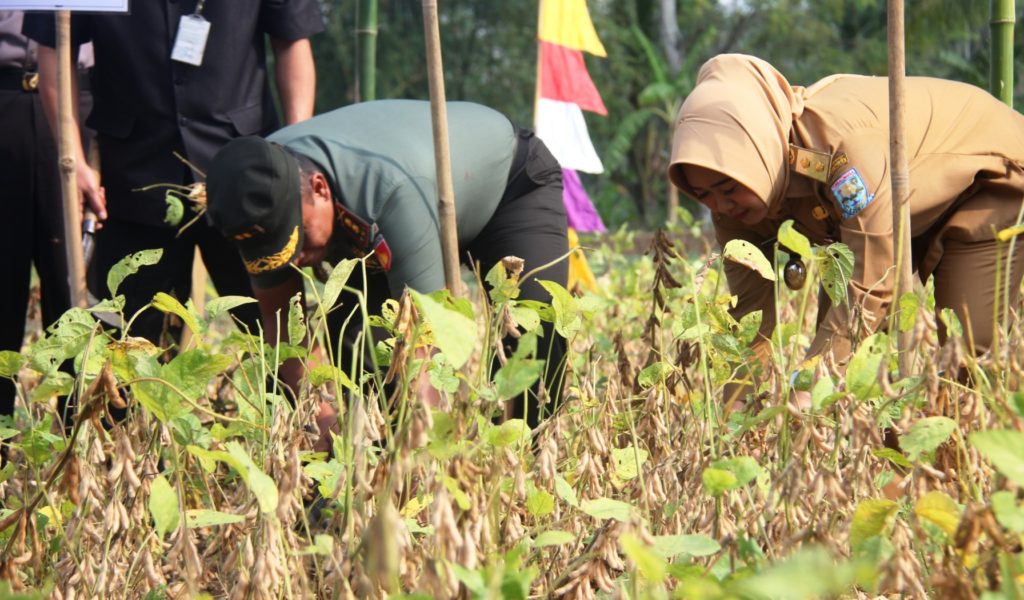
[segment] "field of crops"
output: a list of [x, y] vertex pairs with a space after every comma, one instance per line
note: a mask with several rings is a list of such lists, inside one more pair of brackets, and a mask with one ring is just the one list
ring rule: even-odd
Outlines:
[[[244, 299], [214, 298], [201, 312], [160, 294], [150, 308], [174, 315], [191, 331], [191, 342], [171, 358], [144, 341], [112, 334], [89, 311], [73, 310], [22, 354], [0, 353], [0, 375], [17, 377], [23, 407], [0, 431], [10, 450], [0, 478], [3, 597], [108, 598], [383, 598], [769, 598], [862, 597], [1021, 598], [1024, 590], [1022, 554], [1024, 457], [1021, 329], [1014, 323], [991, 357], [975, 361], [961, 336], [940, 348], [926, 290], [899, 305], [912, 334], [913, 376], [898, 379], [893, 341], [883, 332], [861, 341], [845, 371], [829, 361], [801, 363], [813, 330], [816, 284], [794, 293], [779, 285], [779, 326], [772, 366], [759, 379], [756, 400], [735, 408], [719, 401], [727, 384], [744, 380], [757, 317], [731, 320], [721, 258], [710, 255], [698, 229], [683, 227], [654, 237], [647, 255], [637, 254], [628, 231], [593, 241], [589, 256], [601, 289], [578, 297], [556, 288], [551, 308], [516, 304], [514, 277], [500, 269], [484, 276], [496, 287], [489, 301], [476, 292], [470, 303], [413, 294], [390, 306], [380, 321], [395, 337], [377, 351], [386, 368], [377, 375], [324, 365], [315, 367], [294, 408], [267, 380], [283, 357], [307, 355], [297, 343], [272, 349], [227, 324], [225, 311]], [[532, 433], [518, 420], [499, 422], [503, 402], [533, 385], [543, 367], [529, 353], [542, 317], [573, 341], [567, 399], [557, 414]], [[337, 266], [305, 315], [293, 309], [287, 328], [289, 341], [319, 330], [356, 261]], [[341, 398], [342, 431], [330, 455], [312, 453], [309, 426], [320, 402]], [[496, 375], [488, 374], [497, 339], [517, 324], [527, 331]], [[418, 401], [409, 383], [425, 367], [446, 406], [432, 411]], [[76, 389], [79, 416], [61, 428], [53, 396]], [[112, 288], [159, 257], [148, 253], [121, 264], [108, 281]], [[427, 365], [415, 362], [414, 346], [428, 343], [440, 350]], [[791, 385], [808, 393], [810, 407], [793, 403]], [[119, 405], [129, 414], [117, 427], [106, 422]], [[380, 393], [385, 376], [398, 384], [390, 397]], [[825, 261], [808, 276], [836, 276]], [[75, 377], [57, 367], [72, 358]], [[117, 300], [100, 308], [118, 312]]]

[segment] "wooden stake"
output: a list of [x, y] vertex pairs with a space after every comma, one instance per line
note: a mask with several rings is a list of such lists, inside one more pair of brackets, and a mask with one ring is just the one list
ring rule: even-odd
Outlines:
[[900, 375], [906, 378], [910, 373], [911, 364], [910, 343], [910, 332], [899, 333], [899, 299], [904, 293], [913, 292], [910, 235], [910, 224], [909, 195], [910, 181], [905, 139], [905, 62], [904, 4], [903, 0], [888, 0], [888, 42], [890, 153], [891, 192], [893, 217], [893, 247], [896, 270], [896, 279], [891, 310], [893, 327], [892, 331], [896, 332]]
[[81, 211], [76, 175], [77, 167], [74, 133], [74, 113], [72, 103], [72, 76], [75, 68], [71, 58], [70, 27], [70, 11], [57, 11], [56, 18], [57, 40], [57, 93], [59, 161], [63, 200], [64, 233], [70, 293], [73, 306], [82, 307], [87, 306], [87, 299], [82, 248]]
[[438, 192], [438, 214], [440, 223], [445, 275], [447, 288], [456, 297], [462, 297], [456, 221], [456, 212], [452, 179], [448, 134], [446, 104], [437, 5], [436, 0], [423, 0], [423, 7], [429, 88], [432, 118]]

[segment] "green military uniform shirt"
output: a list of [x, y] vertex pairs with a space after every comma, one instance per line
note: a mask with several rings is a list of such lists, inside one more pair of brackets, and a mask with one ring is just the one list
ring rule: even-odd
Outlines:
[[[399, 294], [406, 285], [422, 293], [440, 289], [445, 285], [437, 204], [438, 199], [430, 106], [427, 101], [387, 100], [356, 104], [329, 112], [275, 132], [267, 139], [302, 153], [319, 166], [330, 183], [335, 200], [371, 226], [376, 225], [388, 246], [392, 256], [387, 275], [392, 294]], [[448, 102], [447, 113], [459, 245], [464, 246], [476, 238], [493, 215], [506, 188], [516, 148], [516, 130], [508, 118], [495, 110], [474, 103]], [[345, 232], [336, 224], [331, 246]]]

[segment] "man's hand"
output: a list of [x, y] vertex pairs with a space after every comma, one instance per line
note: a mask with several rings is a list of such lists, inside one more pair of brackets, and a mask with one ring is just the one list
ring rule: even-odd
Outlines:
[[425, 347], [418, 347], [415, 351], [416, 358], [421, 359], [420, 369], [414, 383], [414, 389], [417, 398], [421, 401], [429, 408], [443, 408], [444, 403], [439, 391], [430, 383], [429, 370], [433, 350]]
[[[80, 197], [80, 208], [87, 208], [93, 212], [100, 223], [107, 218], [105, 190], [99, 183], [99, 179], [95, 171], [84, 161], [79, 160], [76, 164], [76, 176]], [[97, 223], [97, 229], [103, 226]]]
[[313, 446], [313, 450], [317, 452], [325, 452], [330, 454], [333, 445], [333, 441], [330, 433], [340, 434], [340, 426], [338, 422], [338, 411], [328, 402], [320, 401], [318, 413], [316, 417], [316, 422], [319, 432], [319, 436]]

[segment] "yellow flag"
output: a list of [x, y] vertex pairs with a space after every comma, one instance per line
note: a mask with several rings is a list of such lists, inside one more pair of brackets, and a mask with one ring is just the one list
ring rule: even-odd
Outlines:
[[571, 49], [584, 51], [600, 57], [606, 57], [607, 53], [593, 26], [585, 0], [540, 0], [540, 25], [539, 38], [543, 41], [561, 45]]
[[569, 247], [572, 251], [569, 257], [569, 272], [567, 289], [572, 290], [578, 286], [582, 289], [586, 289], [593, 292], [597, 292], [597, 282], [582, 251], [579, 247], [578, 237], [576, 231], [572, 228], [568, 228], [568, 237]]

